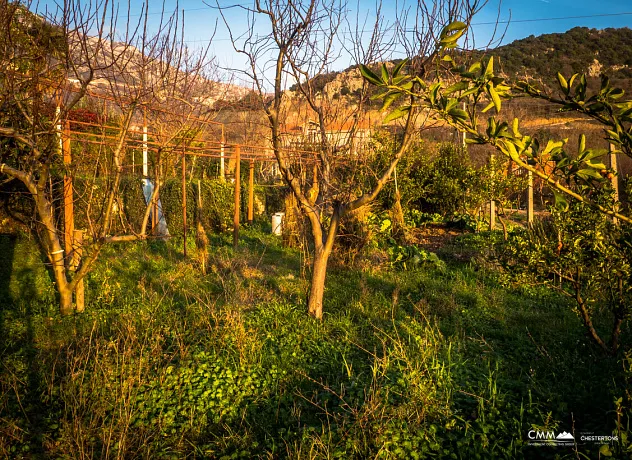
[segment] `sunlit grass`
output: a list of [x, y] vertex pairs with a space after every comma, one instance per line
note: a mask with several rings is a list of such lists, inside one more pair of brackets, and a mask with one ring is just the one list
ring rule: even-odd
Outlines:
[[[496, 281], [493, 272], [473, 262], [450, 261], [447, 271], [427, 267], [405, 272], [384, 269], [367, 272], [334, 263], [328, 275], [324, 322], [315, 321], [305, 314], [306, 276], [301, 252], [282, 248], [277, 238], [253, 229], [243, 231], [243, 244], [234, 252], [227, 237], [214, 237], [208, 276], [201, 275], [194, 260], [182, 257], [182, 241], [140, 243], [108, 248], [88, 280], [87, 313], [67, 319], [56, 315], [46, 272], [42, 264], [32, 269], [40, 283], [26, 310], [23, 292], [31, 283], [32, 245], [24, 237], [6, 244], [17, 254], [4, 285], [5, 306], [2, 311], [2, 347], [0, 451], [3, 455], [38, 455], [84, 457], [182, 457], [188, 455], [212, 458], [289, 457], [296, 458], [427, 458], [532, 458], [525, 435], [531, 426], [608, 431], [613, 429], [612, 395], [621, 393], [621, 376], [616, 360], [605, 358], [589, 344], [580, 323], [565, 300], [540, 289], [507, 290]], [[467, 238], [444, 250], [476, 250], [477, 242]], [[545, 449], [534, 452], [539, 456], [571, 453]]]

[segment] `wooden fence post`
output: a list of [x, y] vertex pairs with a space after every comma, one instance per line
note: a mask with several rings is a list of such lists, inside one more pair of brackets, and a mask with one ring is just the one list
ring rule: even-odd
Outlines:
[[[74, 229], [74, 195], [72, 175], [69, 173], [68, 169], [72, 164], [71, 144], [70, 133], [70, 121], [66, 120], [64, 126], [64, 131], [61, 142], [64, 166], [66, 167], [63, 183], [64, 219], [64, 247], [67, 266], [70, 271], [75, 271], [78, 267], [81, 261], [82, 251], [81, 247], [83, 243], [83, 231]], [[82, 278], [77, 285], [74, 292], [75, 298], [75, 308], [77, 312], [83, 312], [85, 308], [84, 282]]]
[[233, 240], [233, 245], [236, 250], [238, 243], [239, 236], [240, 214], [240, 146], [236, 145], [235, 148], [235, 162], [234, 205], [234, 217]]
[[[615, 152], [615, 147], [611, 142], [609, 145], [609, 153], [610, 167], [613, 171], [614, 175], [611, 179], [612, 186], [614, 191], [614, 196], [615, 202], [619, 202], [619, 192], [618, 171], [617, 156]], [[613, 223], [617, 224], [619, 220], [615, 217], [612, 218]]]
[[248, 220], [248, 224], [252, 224], [253, 220], [254, 209], [254, 161], [252, 158], [249, 163], [249, 186], [248, 209], [248, 214], [247, 218]]
[[222, 125], [221, 134], [220, 157], [220, 179], [223, 183], [225, 180], [225, 138], [224, 125]]
[[[83, 235], [83, 230], [74, 230], [74, 243], [72, 261], [72, 271], [76, 270], [80, 264], [82, 255]], [[83, 278], [77, 283], [75, 290], [75, 307], [77, 312], [83, 312], [85, 309], [85, 292], [84, 281]]]
[[[492, 198], [490, 201], [489, 207], [490, 211], [490, 230], [492, 231], [495, 229], [496, 225], [496, 209], [495, 202]], [[490, 165], [492, 166], [491, 179], [492, 183], [494, 180], [494, 172], [493, 168], [495, 156], [493, 153], [490, 157]]]
[[[464, 130], [462, 133], [462, 145], [464, 149], [466, 148], [467, 144], [466, 140], [467, 138], [467, 134]], [[465, 100], [462, 104], [462, 108], [465, 112], [467, 108]]]
[[148, 130], [146, 116], [146, 109], [143, 109], [143, 137], [142, 152], [143, 154], [142, 159], [143, 163], [142, 168], [143, 177], [146, 178], [148, 177]]
[[63, 183], [64, 220], [64, 247], [67, 264], [70, 265], [72, 259], [74, 232], [74, 198], [72, 178], [68, 171], [72, 162], [70, 132], [70, 122], [66, 119], [64, 127], [64, 134], [62, 140], [63, 161], [65, 168]]
[[187, 258], [187, 213], [186, 174], [186, 154], [183, 146], [182, 159], [182, 211], [183, 233], [183, 247], [184, 257]]
[[527, 197], [527, 220], [528, 226], [532, 224], [534, 219], [533, 196], [533, 175], [530, 170], [526, 173], [528, 174]]

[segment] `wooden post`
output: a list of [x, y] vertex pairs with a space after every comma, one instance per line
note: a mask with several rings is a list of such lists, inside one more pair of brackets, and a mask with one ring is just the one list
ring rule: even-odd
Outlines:
[[148, 130], [146, 118], [146, 108], [143, 111], [143, 145], [142, 143], [143, 161], [142, 172], [145, 179], [148, 175]]
[[239, 236], [240, 214], [240, 148], [237, 144], [235, 147], [235, 167], [234, 200], [234, 217], [233, 240], [233, 245], [235, 249], [237, 248]]
[[225, 180], [225, 138], [224, 125], [222, 125], [221, 132], [220, 158], [220, 179], [223, 183]]
[[183, 245], [184, 257], [187, 258], [187, 204], [186, 200], [187, 196], [186, 191], [186, 155], [183, 147], [182, 160], [182, 205], [183, 237]]
[[254, 209], [254, 161], [252, 158], [249, 163], [249, 186], [248, 209], [248, 224], [252, 224], [253, 221]]
[[56, 107], [56, 117], [57, 119], [56, 132], [58, 139], [59, 154], [63, 155], [63, 151], [62, 130], [62, 122], [60, 117], [61, 115], [61, 108], [58, 104]]
[[[496, 225], [495, 218], [496, 220], [496, 210], [495, 201], [492, 199], [489, 206], [490, 210], [490, 230], [492, 231], [495, 229]], [[494, 181], [494, 172], [493, 168], [495, 156], [493, 153], [490, 157], [490, 164], [492, 165], [491, 180], [492, 181]]]
[[[71, 261], [73, 272], [78, 268], [81, 261], [83, 240], [83, 230], [74, 230], [74, 242], [72, 262]], [[75, 289], [75, 307], [77, 312], [83, 312], [85, 309], [85, 291], [84, 280], [80, 279]]]
[[[467, 145], [466, 138], [467, 140], [467, 135], [465, 131], [463, 131], [462, 134], [462, 145], [464, 149], [465, 149]], [[462, 104], [462, 108], [465, 112], [466, 110], [466, 105], [465, 100]]]
[[[155, 194], [155, 199], [152, 205], [152, 212], [151, 210], [152, 218], [152, 233], [156, 232], [159, 225], [159, 203], [158, 205], [160, 199], [159, 192]], [[160, 176], [160, 148], [156, 152], [156, 164], [154, 170], [155, 174], [154, 183], [154, 187], [158, 187], [158, 184]]]
[[66, 260], [69, 265], [71, 263], [73, 247], [74, 229], [74, 198], [72, 178], [68, 170], [72, 162], [70, 136], [70, 124], [67, 119], [64, 126], [64, 134], [62, 140], [63, 162], [65, 167], [65, 171], [63, 183], [64, 221], [64, 245]]
[[531, 171], [528, 172], [527, 201], [527, 221], [528, 225], [532, 224], [534, 219], [533, 198], [533, 175]]
[[[615, 151], [615, 147], [611, 142], [609, 145], [609, 151], [610, 167], [613, 171], [613, 175], [611, 179], [612, 186], [614, 191], [614, 196], [615, 202], [619, 202], [619, 190], [618, 173], [617, 154], [613, 152]], [[613, 223], [617, 224], [619, 220], [615, 217], [612, 218]]]

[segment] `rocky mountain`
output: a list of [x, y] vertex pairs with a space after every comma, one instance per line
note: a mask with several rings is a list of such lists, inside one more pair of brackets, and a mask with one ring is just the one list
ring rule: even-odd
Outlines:
[[69, 37], [69, 47], [72, 63], [68, 70], [68, 79], [71, 84], [78, 85], [80, 80], [85, 80], [93, 72], [88, 88], [91, 93], [104, 96], [119, 95], [132, 95], [145, 92], [159, 104], [170, 97], [185, 97], [189, 102], [208, 108], [214, 107], [218, 102], [240, 100], [248, 94], [249, 89], [236, 85], [217, 81], [212, 75], [212, 70], [208, 63], [196, 62], [191, 59], [187, 61], [166, 48], [163, 52], [152, 51], [144, 53], [132, 44], [112, 43], [93, 37], [85, 38], [76, 34]]

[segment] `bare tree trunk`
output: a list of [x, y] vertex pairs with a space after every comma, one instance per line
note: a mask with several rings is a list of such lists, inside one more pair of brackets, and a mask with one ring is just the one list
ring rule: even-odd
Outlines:
[[323, 301], [327, 267], [328, 259], [331, 253], [323, 248], [315, 251], [313, 265], [310, 290], [308, 300], [308, 314], [317, 319], [322, 319], [323, 311]]
[[66, 316], [74, 313], [75, 309], [72, 301], [73, 295], [72, 291], [68, 287], [66, 282], [62, 285], [58, 284], [59, 300], [59, 307], [61, 316]]
[[339, 203], [334, 205], [334, 210], [329, 227], [326, 233], [326, 237], [323, 240], [322, 225], [318, 217], [313, 214], [308, 215], [312, 228], [315, 246], [314, 251], [314, 258], [312, 268], [312, 274], [310, 290], [308, 300], [308, 314], [317, 319], [322, 319], [323, 311], [323, 301], [328, 259], [331, 254], [338, 231], [341, 217], [345, 214], [346, 208]]
[[59, 296], [59, 308], [62, 315], [72, 314], [74, 310], [72, 299], [73, 293], [68, 282], [63, 249], [55, 228], [55, 223], [53, 217], [53, 208], [42, 189], [32, 182], [28, 176], [23, 181], [33, 196], [41, 224], [44, 228], [44, 238], [47, 256], [52, 266], [53, 275]]

